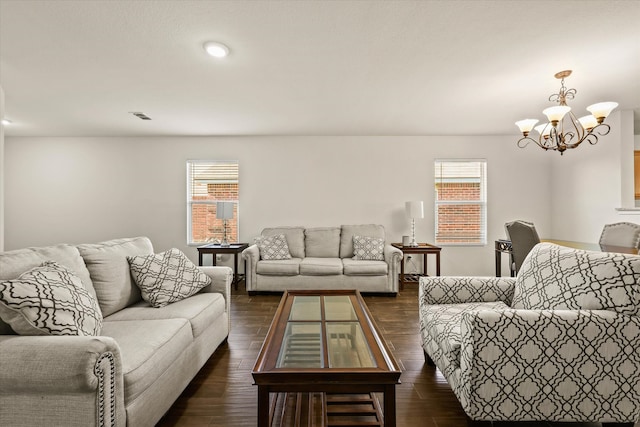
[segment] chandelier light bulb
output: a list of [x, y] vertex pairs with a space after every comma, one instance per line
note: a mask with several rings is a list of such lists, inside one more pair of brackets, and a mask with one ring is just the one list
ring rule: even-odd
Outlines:
[[222, 58], [226, 57], [229, 53], [229, 48], [225, 45], [221, 43], [217, 42], [210, 41], [205, 43], [204, 43], [203, 47], [207, 53], [211, 56], [218, 58]]
[[547, 108], [543, 110], [543, 114], [545, 114], [550, 122], [557, 122], [561, 121], [566, 114], [571, 110], [572, 107], [559, 105], [560, 106], [555, 106]]
[[578, 120], [582, 126], [585, 130], [589, 131], [598, 125], [598, 122], [596, 118], [592, 115], [585, 115], [587, 116], [580, 117]]
[[526, 135], [527, 134], [532, 130], [535, 125], [539, 120], [535, 119], [525, 119], [514, 123], [519, 127], [519, 128], [522, 133]]
[[534, 128], [536, 132], [542, 136], [546, 139], [549, 137], [551, 131], [551, 127], [552, 127], [549, 122], [538, 125]]
[[606, 117], [610, 114], [612, 110], [618, 106], [618, 103], [614, 102], [601, 102], [588, 106], [586, 109], [597, 119], [598, 123], [602, 123]]

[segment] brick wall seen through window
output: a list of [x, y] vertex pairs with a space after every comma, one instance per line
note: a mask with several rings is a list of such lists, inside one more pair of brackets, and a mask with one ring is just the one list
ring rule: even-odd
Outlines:
[[224, 234], [224, 219], [217, 219], [216, 202], [223, 201], [229, 201], [234, 202], [233, 211], [233, 218], [226, 220], [228, 242], [238, 242], [238, 202], [239, 198], [238, 167], [237, 162], [191, 161], [187, 163], [188, 177], [188, 243], [193, 244], [202, 244], [222, 241]]
[[435, 160], [435, 177], [436, 210], [435, 214], [436, 244], [468, 245], [479, 244], [486, 244], [486, 160]]

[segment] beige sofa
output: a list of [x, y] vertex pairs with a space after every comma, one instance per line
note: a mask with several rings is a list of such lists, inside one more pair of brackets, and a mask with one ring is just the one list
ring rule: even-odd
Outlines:
[[385, 239], [385, 231], [383, 225], [365, 224], [363, 225], [344, 225], [337, 227], [306, 228], [302, 227], [285, 227], [267, 228], [262, 231], [261, 237], [285, 235], [291, 259], [266, 260], [262, 258], [258, 245], [254, 244], [243, 251], [242, 256], [247, 261], [246, 288], [249, 293], [281, 291], [289, 289], [356, 289], [361, 292], [398, 294], [398, 275], [403, 252], [384, 241], [383, 260], [362, 260], [354, 259], [353, 236], [364, 236]]
[[114, 240], [97, 244], [63, 245], [18, 250], [0, 253], [0, 280], [15, 279], [22, 273], [50, 259], [70, 269], [81, 279], [85, 288], [97, 298], [104, 317], [101, 336], [17, 336], [8, 325], [0, 320], [0, 425], [7, 426], [152, 426], [161, 418], [211, 355], [227, 339], [230, 328], [230, 289], [232, 270], [227, 267], [200, 267], [212, 280], [212, 284], [193, 296], [160, 308], [154, 308], [140, 298], [140, 292], [132, 281], [126, 256], [153, 254], [153, 248], [149, 239], [141, 237]]

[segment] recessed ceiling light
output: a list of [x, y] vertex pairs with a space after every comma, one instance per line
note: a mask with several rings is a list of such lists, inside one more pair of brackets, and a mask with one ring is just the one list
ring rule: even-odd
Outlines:
[[7, 119], [2, 119], [1, 122], [3, 125], [10, 125], [12, 123], [11, 120]]
[[203, 47], [208, 54], [212, 56], [217, 58], [221, 58], [226, 57], [229, 53], [229, 49], [226, 45], [216, 42], [211, 41], [204, 43]]

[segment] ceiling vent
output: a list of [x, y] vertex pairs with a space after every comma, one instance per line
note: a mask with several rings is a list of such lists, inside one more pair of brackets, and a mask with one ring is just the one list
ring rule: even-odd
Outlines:
[[152, 119], [143, 113], [141, 112], [129, 112], [133, 115], [141, 119], [142, 120], [150, 120]]

